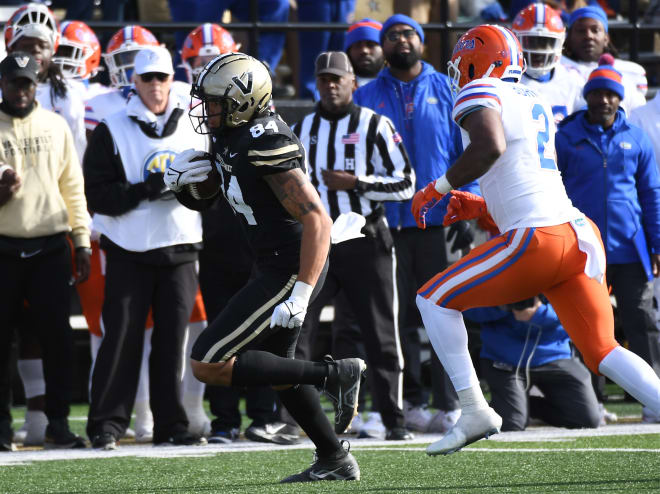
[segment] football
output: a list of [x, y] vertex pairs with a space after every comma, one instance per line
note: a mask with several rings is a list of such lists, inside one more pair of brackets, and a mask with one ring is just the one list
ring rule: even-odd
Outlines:
[[[184, 187], [189, 194], [196, 199], [208, 199], [216, 195], [221, 187], [222, 181], [220, 174], [213, 163], [211, 170], [204, 181], [195, 183], [186, 184]], [[199, 157], [198, 160], [209, 159], [209, 155], [204, 155], [206, 156]]]

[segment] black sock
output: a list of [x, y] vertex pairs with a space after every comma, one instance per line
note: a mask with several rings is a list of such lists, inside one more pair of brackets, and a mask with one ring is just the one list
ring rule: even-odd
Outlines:
[[255, 350], [250, 350], [237, 357], [232, 370], [232, 386], [290, 385], [303, 384], [322, 385], [328, 374], [328, 364], [321, 362], [316, 362], [297, 360], [281, 357], [267, 352]]
[[309, 385], [301, 385], [278, 392], [278, 396], [290, 414], [305, 432], [315, 445], [319, 456], [327, 458], [345, 454], [339, 442], [332, 426], [322, 409], [318, 393], [314, 387]]

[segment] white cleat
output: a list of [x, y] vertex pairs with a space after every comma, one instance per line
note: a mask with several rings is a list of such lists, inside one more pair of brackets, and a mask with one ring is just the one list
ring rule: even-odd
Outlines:
[[431, 456], [442, 454], [445, 455], [453, 453], [472, 443], [495, 434], [499, 433], [502, 423], [502, 419], [491, 407], [470, 412], [463, 412], [456, 423], [442, 439], [432, 444], [427, 448], [426, 453]]

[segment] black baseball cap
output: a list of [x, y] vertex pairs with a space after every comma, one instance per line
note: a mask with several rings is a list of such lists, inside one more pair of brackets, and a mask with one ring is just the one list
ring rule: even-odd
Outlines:
[[23, 52], [14, 52], [7, 55], [0, 63], [0, 78], [2, 79], [13, 80], [17, 78], [23, 77], [28, 79], [35, 83], [38, 83], [38, 75], [39, 67], [37, 62], [30, 54]]
[[351, 63], [346, 53], [337, 51], [331, 51], [329, 52], [323, 52], [317, 57], [315, 65], [315, 76], [328, 73], [340, 76], [354, 75], [354, 71]]

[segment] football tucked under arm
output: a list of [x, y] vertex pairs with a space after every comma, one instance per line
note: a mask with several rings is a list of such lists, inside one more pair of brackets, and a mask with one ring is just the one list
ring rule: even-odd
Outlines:
[[184, 191], [190, 194], [194, 199], [207, 199], [216, 195], [220, 189], [221, 183], [220, 173], [216, 169], [212, 155], [203, 151], [198, 151], [193, 149], [189, 149], [178, 154], [171, 165], [166, 169], [164, 180], [168, 188], [175, 192], [179, 192]]

